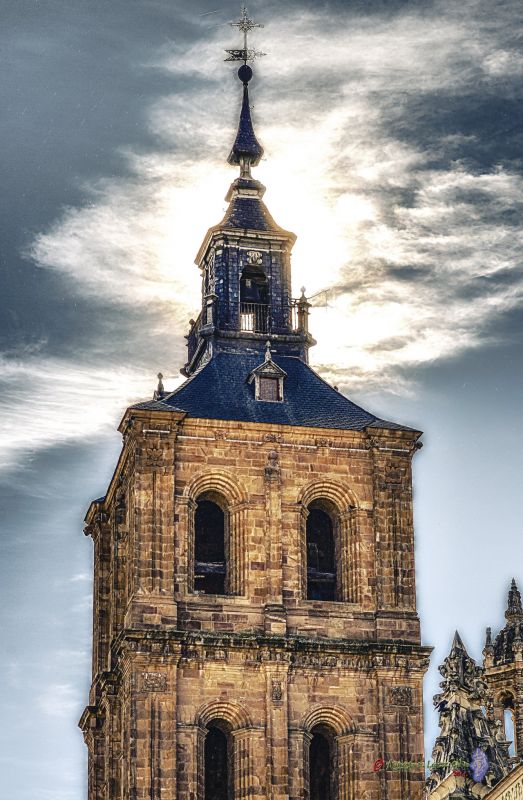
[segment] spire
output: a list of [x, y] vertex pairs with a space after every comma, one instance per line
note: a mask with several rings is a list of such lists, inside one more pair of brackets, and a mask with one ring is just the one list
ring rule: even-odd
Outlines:
[[[439, 669], [443, 679], [440, 685], [442, 692], [434, 696], [434, 704], [439, 714], [440, 733], [436, 740], [432, 756], [431, 773], [427, 783], [429, 796], [444, 783], [446, 793], [438, 792], [439, 797], [468, 797], [483, 796], [479, 792], [493, 786], [508, 773], [511, 766], [508, 751], [509, 744], [505, 739], [495, 720], [488, 720], [482, 708], [489, 705], [483, 669], [475, 664], [474, 660], [469, 656], [458, 632], [456, 631], [449, 655]], [[479, 760], [484, 766], [484, 770], [477, 770]]]
[[258, 164], [263, 154], [263, 149], [257, 140], [254, 131], [250, 112], [248, 88], [248, 82], [252, 76], [252, 69], [247, 65], [242, 65], [238, 71], [238, 75], [243, 84], [243, 99], [238, 129], [235, 141], [228, 158], [228, 163], [232, 165], [240, 165], [240, 177], [250, 177], [250, 167]]
[[250, 112], [248, 84], [253, 75], [252, 68], [246, 63], [265, 54], [248, 47], [247, 37], [250, 30], [264, 26], [250, 19], [244, 6], [239, 20], [230, 24], [240, 30], [243, 34], [243, 48], [225, 50], [230, 55], [225, 61], [244, 61], [243, 65], [238, 69], [238, 76], [243, 85], [243, 99], [237, 135], [228, 159], [228, 163], [240, 166], [240, 178], [250, 178], [250, 168], [258, 164], [263, 154], [263, 149], [257, 140], [254, 131]]
[[506, 620], [512, 620], [519, 617], [523, 617], [523, 610], [521, 598], [521, 595], [517, 587], [514, 577], [512, 580], [510, 589], [508, 595], [508, 600], [507, 609], [505, 613]]
[[466, 655], [466, 650], [458, 631], [456, 629], [453, 641], [451, 651], [451, 655], [455, 654], [456, 651], [459, 650], [463, 651]]

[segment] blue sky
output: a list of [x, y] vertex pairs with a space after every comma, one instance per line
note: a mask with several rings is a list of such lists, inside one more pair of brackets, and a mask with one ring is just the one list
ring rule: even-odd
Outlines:
[[[437, 731], [430, 699], [437, 689], [437, 672], [457, 627], [473, 657], [480, 657], [485, 625], [499, 629], [511, 577], [523, 582], [519, 497], [521, 481], [523, 321], [521, 118], [523, 62], [518, 2], [459, 2], [283, 2], [252, 2], [249, 12], [266, 25], [254, 41], [268, 55], [257, 63], [250, 93], [256, 130], [266, 154], [255, 174], [267, 185], [266, 202], [279, 225], [298, 233], [293, 260], [294, 292], [318, 293], [310, 324], [318, 343], [311, 353], [312, 365], [353, 399], [378, 414], [425, 430], [424, 448], [415, 458], [415, 502], [418, 596], [424, 642], [436, 647], [426, 682], [428, 751]], [[0, 790], [16, 800], [82, 800], [86, 783], [84, 747], [76, 724], [85, 703], [89, 681], [91, 542], [82, 536], [82, 518], [90, 500], [104, 492], [120, 447], [116, 426], [127, 404], [150, 395], [160, 368], [169, 388], [178, 383], [188, 321], [199, 308], [199, 277], [192, 260], [207, 228], [220, 220], [232, 171], [225, 161], [235, 133], [240, 96], [233, 66], [223, 63], [223, 49], [236, 44], [236, 33], [226, 25], [240, 11], [236, 5], [145, 0], [39, 0], [6, 0], [0, 5], [4, 79], [0, 88], [2, 144], [0, 377], [2, 447], [0, 451], [2, 617]]]

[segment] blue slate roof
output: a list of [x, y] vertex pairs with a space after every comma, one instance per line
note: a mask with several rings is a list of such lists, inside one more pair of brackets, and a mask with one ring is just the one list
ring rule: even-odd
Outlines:
[[[262, 363], [263, 359], [260, 354], [232, 353], [221, 352], [215, 355], [210, 361], [179, 388], [159, 402], [152, 401], [156, 410], [177, 410], [186, 412], [191, 417], [311, 427], [320, 427], [353, 430], [362, 430], [367, 427], [374, 427], [404, 430], [412, 430], [403, 426], [382, 420], [358, 406], [328, 384], [298, 357], [273, 355], [273, 361], [285, 371], [283, 402], [268, 402], [255, 399], [253, 383], [249, 384], [248, 379], [252, 371]], [[140, 408], [148, 407], [147, 402], [136, 405]]]
[[239, 165], [241, 157], [245, 159], [253, 166], [258, 164], [263, 154], [263, 149], [256, 138], [253, 127], [250, 113], [248, 89], [245, 83], [243, 91], [243, 99], [238, 130], [237, 135], [228, 159], [228, 163]]
[[277, 224], [272, 217], [263, 201], [257, 197], [243, 196], [236, 196], [232, 200], [223, 219], [218, 228], [227, 227], [232, 228], [249, 229], [263, 231], [284, 231]]

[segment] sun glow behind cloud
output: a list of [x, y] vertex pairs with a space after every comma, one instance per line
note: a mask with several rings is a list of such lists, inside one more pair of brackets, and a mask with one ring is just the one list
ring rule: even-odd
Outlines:
[[[513, 209], [523, 206], [523, 179], [505, 165], [483, 173], [462, 157], [462, 148], [474, 141], [474, 134], [452, 132], [406, 135], [425, 124], [422, 109], [411, 116], [411, 106], [433, 91], [463, 98], [478, 81], [490, 82], [521, 68], [514, 52], [497, 44], [495, 24], [488, 26], [442, 2], [439, 14], [430, 20], [414, 11], [386, 20], [347, 16], [336, 24], [323, 12], [290, 15], [265, 29], [271, 55], [257, 68], [251, 91], [256, 129], [266, 154], [255, 175], [267, 186], [266, 203], [279, 224], [299, 235], [293, 254], [294, 294], [303, 284], [315, 298], [310, 327], [318, 342], [311, 355], [314, 366], [343, 389], [379, 387], [383, 390], [413, 391], [413, 370], [420, 364], [452, 357], [489, 340], [489, 327], [496, 316], [523, 303], [523, 283], [519, 255], [523, 237]], [[96, 301], [102, 297], [109, 308], [144, 308], [150, 316], [148, 326], [139, 332], [142, 347], [156, 354], [167, 329], [172, 340], [181, 338], [199, 307], [199, 274], [192, 261], [208, 226], [218, 223], [225, 210], [224, 194], [235, 173], [224, 161], [233, 137], [241, 87], [231, 82], [230, 65], [216, 66], [224, 32], [220, 30], [188, 50], [168, 45], [156, 61], [142, 67], [185, 79], [176, 92], [150, 105], [148, 122], [160, 145], [144, 154], [127, 151], [129, 177], [104, 180], [85, 188], [89, 203], [69, 209], [33, 242], [30, 253], [40, 267], [60, 272], [75, 290]], [[143, 363], [128, 366], [113, 382], [117, 353], [112, 351], [107, 368], [86, 357], [66, 366], [36, 355], [27, 363], [32, 375], [45, 386], [35, 420], [35, 436], [8, 434], [9, 451], [87, 435], [114, 418], [126, 399], [142, 397], [146, 383]], [[78, 379], [99, 409], [85, 416], [66, 412], [77, 392]], [[179, 363], [171, 363], [162, 369], [174, 379]], [[11, 391], [16, 393], [16, 375], [9, 373]]]

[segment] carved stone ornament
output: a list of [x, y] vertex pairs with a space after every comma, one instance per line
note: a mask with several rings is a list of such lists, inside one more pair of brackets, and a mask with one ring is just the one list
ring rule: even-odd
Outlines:
[[281, 442], [282, 438], [281, 434], [269, 433], [268, 433], [263, 437], [265, 442]]
[[153, 447], [149, 447], [145, 449], [146, 463], [149, 466], [157, 466], [162, 463], [163, 453], [161, 448]]
[[412, 688], [407, 686], [395, 686], [390, 688], [390, 705], [406, 706], [408, 707], [412, 706], [413, 699], [412, 692]]
[[271, 697], [274, 702], [278, 702], [282, 701], [283, 693], [281, 681], [277, 680], [273, 680], [272, 683]]
[[155, 692], [165, 692], [167, 689], [167, 675], [163, 673], [151, 672], [145, 672], [141, 674], [140, 687], [142, 691]]
[[402, 484], [404, 476], [404, 469], [396, 465], [389, 465], [386, 470], [385, 475], [385, 479], [388, 484], [400, 486]]
[[279, 463], [279, 456], [277, 451], [272, 450], [267, 453], [267, 463], [265, 467], [265, 476], [266, 480], [274, 480], [279, 478], [281, 471]]
[[247, 265], [262, 265], [262, 253], [258, 251], [254, 250], [249, 250], [251, 251], [247, 251]]

